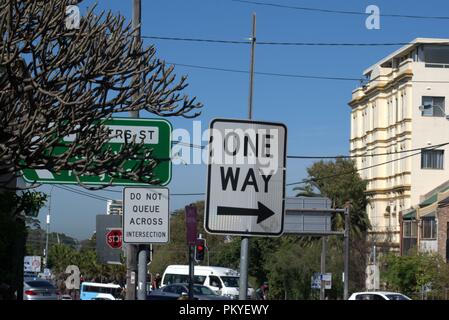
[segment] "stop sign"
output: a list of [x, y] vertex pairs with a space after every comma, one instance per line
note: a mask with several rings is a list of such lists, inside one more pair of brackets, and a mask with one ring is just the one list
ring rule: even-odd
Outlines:
[[114, 229], [116, 230], [111, 230], [107, 232], [106, 237], [106, 241], [109, 246], [114, 249], [118, 249], [122, 247], [122, 230], [118, 229]]

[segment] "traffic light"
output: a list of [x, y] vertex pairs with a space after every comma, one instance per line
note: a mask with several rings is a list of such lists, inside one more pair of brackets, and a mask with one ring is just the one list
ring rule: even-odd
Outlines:
[[198, 238], [197, 240], [196, 238], [195, 251], [195, 259], [197, 262], [202, 261], [204, 260], [204, 256], [206, 248], [206, 240], [204, 239]]

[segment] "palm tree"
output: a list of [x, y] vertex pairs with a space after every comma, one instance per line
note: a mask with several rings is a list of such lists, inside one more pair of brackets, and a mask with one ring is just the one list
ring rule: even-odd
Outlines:
[[[298, 197], [302, 197], [300, 196], [307, 197], [321, 197], [323, 196], [320, 191], [317, 185], [317, 184], [312, 181], [305, 183], [294, 188], [292, 189], [295, 191], [300, 191], [294, 196]], [[318, 189], [318, 192], [313, 191]]]

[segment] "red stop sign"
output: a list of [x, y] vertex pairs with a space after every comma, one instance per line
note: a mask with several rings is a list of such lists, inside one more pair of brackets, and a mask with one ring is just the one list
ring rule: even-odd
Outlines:
[[106, 241], [109, 246], [114, 249], [118, 249], [122, 247], [122, 230], [117, 230], [119, 229], [115, 230], [111, 230], [107, 232], [106, 237]]

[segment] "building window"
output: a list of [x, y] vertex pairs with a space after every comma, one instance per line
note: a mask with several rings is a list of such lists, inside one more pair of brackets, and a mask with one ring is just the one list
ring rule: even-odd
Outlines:
[[403, 223], [403, 254], [407, 255], [410, 251], [412, 249], [416, 247], [417, 243], [417, 225], [416, 220], [404, 220]]
[[421, 155], [421, 169], [443, 169], [444, 155], [444, 150], [422, 150]]
[[436, 222], [435, 217], [430, 217], [432, 218], [424, 218], [422, 219], [421, 230], [421, 239], [426, 240], [431, 240], [436, 239]]
[[396, 96], [395, 101], [395, 121], [398, 122], [399, 122], [399, 112], [398, 99]]
[[417, 236], [417, 225], [415, 220], [404, 220], [403, 223], [403, 237], [406, 238], [416, 238]]
[[422, 104], [420, 108], [421, 112], [422, 112], [422, 116], [439, 117], [444, 117], [445, 115], [445, 98], [443, 97], [439, 97], [423, 96], [422, 99]]

